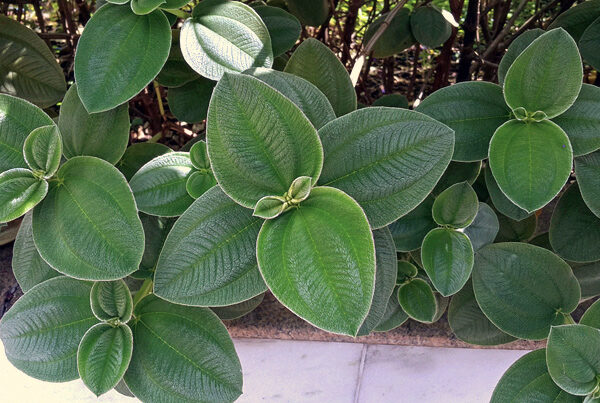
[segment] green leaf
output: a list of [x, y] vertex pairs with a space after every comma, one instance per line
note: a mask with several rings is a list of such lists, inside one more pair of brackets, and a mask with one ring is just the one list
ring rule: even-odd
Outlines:
[[545, 113], [549, 119], [555, 117], [566, 111], [575, 101], [581, 89], [583, 76], [582, 64], [577, 45], [567, 32], [559, 28], [545, 33], [531, 43], [515, 60], [508, 70], [504, 83], [504, 95], [507, 103], [513, 110], [520, 107], [524, 108], [529, 113], [540, 111]]
[[417, 42], [421, 43], [427, 47], [434, 48], [439, 46], [448, 40], [452, 33], [452, 27], [440, 11], [434, 6], [425, 5], [414, 9], [410, 16], [410, 20], [411, 30]]
[[357, 201], [365, 211], [372, 227], [377, 228], [384, 226], [403, 216], [419, 205], [432, 190], [450, 162], [453, 145], [453, 132], [446, 126], [420, 113], [394, 108], [374, 107], [376, 108], [364, 108], [330, 122], [319, 131], [325, 155], [323, 170], [319, 183], [323, 185], [336, 187], [347, 193]]
[[468, 182], [461, 182], [453, 185], [442, 192], [435, 200], [432, 210], [433, 219], [441, 226], [450, 226], [454, 228], [463, 228], [468, 226], [473, 222], [478, 211], [478, 202], [477, 195], [471, 186]]
[[564, 403], [574, 403], [581, 402], [581, 398], [576, 397], [569, 394], [558, 387], [551, 378], [546, 365], [546, 349], [540, 349], [527, 353], [518, 360], [505, 372], [494, 390], [490, 403], [521, 402], [528, 402], [551, 403], [559, 402]]
[[133, 303], [130, 291], [126, 284], [123, 280], [95, 282], [92, 288], [90, 297], [91, 301], [91, 307], [94, 314], [100, 321], [108, 321], [117, 318], [120, 322], [124, 323], [128, 322], [131, 317], [133, 308]]
[[584, 325], [565, 325], [552, 327], [548, 340], [546, 352], [546, 359], [550, 375], [555, 383], [567, 392], [575, 395], [584, 396], [593, 392], [599, 386], [600, 366], [600, 330]]
[[600, 259], [600, 218], [593, 214], [586, 205], [580, 194], [577, 184], [573, 184], [563, 194], [559, 200], [553, 212], [549, 230], [550, 242], [554, 251], [565, 260], [576, 262], [592, 262]]
[[37, 379], [54, 382], [63, 382], [78, 379], [76, 354], [78, 346], [85, 332], [97, 322], [90, 308], [90, 295], [91, 283], [60, 276], [38, 284], [21, 297], [5, 315], [0, 323], [0, 338], [3, 342], [7, 358], [16, 368]]
[[600, 302], [596, 301], [588, 308], [580, 319], [579, 324], [588, 326], [593, 327], [600, 330]]
[[495, 240], [497, 242], [526, 242], [531, 239], [535, 232], [537, 225], [537, 218], [535, 214], [520, 221], [516, 221], [502, 215], [498, 216], [499, 224], [499, 230]]
[[302, 24], [317, 27], [323, 24], [330, 12], [330, 4], [328, 0], [286, 0], [286, 3], [291, 13], [295, 15], [302, 23]]
[[473, 267], [473, 248], [469, 239], [466, 235], [452, 229], [438, 228], [429, 232], [423, 241], [421, 255], [423, 266], [434, 286], [443, 296], [453, 295], [461, 289], [469, 278]]
[[169, 23], [162, 11], [156, 10], [149, 14], [141, 16], [137, 15], [126, 5], [120, 6], [108, 4], [99, 9], [88, 22], [78, 43], [74, 67], [78, 94], [86, 110], [91, 113], [107, 111], [130, 100], [152, 81], [160, 71], [168, 56], [171, 43], [171, 32]]
[[510, 44], [506, 52], [499, 63], [498, 70], [498, 79], [500, 86], [503, 86], [506, 75], [508, 70], [518, 56], [536, 39], [545, 33], [545, 31], [538, 28], [534, 28], [524, 32], [515, 38]]
[[27, 292], [36, 285], [51, 278], [61, 275], [44, 261], [39, 254], [34, 243], [32, 229], [32, 213], [27, 213], [24, 217], [22, 221], [14, 243], [12, 262], [11, 266], [15, 277], [24, 293]]
[[448, 322], [453, 332], [458, 339], [470, 344], [489, 346], [505, 344], [517, 339], [503, 332], [494, 325], [485, 315], [479, 307], [475, 298], [471, 281], [468, 281], [462, 289], [454, 295], [449, 305], [448, 314]]
[[460, 83], [440, 89], [427, 97], [418, 106], [416, 110], [429, 116], [448, 126], [455, 131], [455, 144], [453, 160], [460, 161], [475, 161], [487, 158], [490, 140], [498, 127], [510, 119], [510, 111], [504, 99], [501, 87], [493, 83], [478, 81]]
[[464, 229], [464, 232], [469, 238], [473, 247], [474, 251], [476, 251], [489, 244], [493, 243], [498, 233], [500, 226], [498, 217], [491, 207], [485, 203], [479, 201], [479, 206], [477, 214], [473, 222], [468, 227]]
[[40, 109], [27, 101], [8, 95], [0, 94], [0, 173], [13, 168], [28, 168], [23, 155], [23, 145], [28, 135], [36, 128], [54, 124], [53, 120]]
[[186, 190], [191, 197], [195, 199], [199, 198], [203, 194], [209, 189], [217, 184], [217, 183], [211, 170], [203, 172], [195, 171], [191, 174], [186, 183]]
[[580, 297], [580, 289], [572, 270], [565, 262], [548, 250], [524, 243], [498, 243], [481, 248], [476, 255], [472, 278], [474, 291], [478, 304], [487, 317], [504, 332], [516, 337], [528, 339], [543, 339], [547, 337], [551, 325], [576, 308]]
[[348, 73], [345, 68], [332, 51], [325, 45], [312, 37], [303, 41], [301, 45], [297, 47], [287, 64], [284, 71], [303, 78], [316, 86], [328, 99], [338, 117], [355, 110], [357, 106], [356, 94]]
[[427, 197], [423, 202], [410, 212], [388, 226], [391, 232], [398, 252], [407, 252], [419, 249], [424, 238], [430, 230], [438, 227], [434, 220], [431, 213], [434, 201], [433, 197]]
[[104, 394], [116, 386], [126, 371], [132, 356], [133, 346], [133, 336], [130, 328], [126, 324], [115, 327], [105, 323], [99, 323], [88, 330], [82, 339], [77, 352], [77, 364], [79, 373], [85, 385], [97, 396]]
[[308, 118], [315, 128], [319, 129], [329, 122], [337, 118], [334, 111], [326, 96], [314, 85], [308, 81], [300, 77], [288, 73], [262, 68], [256, 68], [245, 71], [245, 74], [249, 74], [264, 82], [279, 91], [294, 103]]
[[579, 41], [586, 29], [596, 18], [600, 17], [600, 0], [587, 0], [558, 15], [558, 17], [547, 27], [550, 29], [561, 27], [571, 35], [575, 41]]
[[62, 153], [62, 144], [60, 132], [55, 125], [49, 125], [40, 127], [33, 130], [26, 139], [23, 148], [24, 158], [31, 169], [37, 176], [41, 176], [45, 179], [52, 177], [58, 169], [61, 161]]
[[119, 170], [124, 174], [125, 178], [129, 181], [139, 169], [154, 158], [172, 151], [171, 149], [163, 144], [145, 142], [147, 143], [136, 143], [127, 148], [122, 158], [116, 165]]
[[216, 82], [201, 77], [195, 80], [178, 87], [169, 89], [167, 97], [169, 108], [173, 114], [178, 120], [191, 123], [201, 122], [206, 119], [210, 99]]
[[258, 307], [263, 300], [265, 295], [266, 294], [262, 293], [248, 300], [235, 304], [227, 306], [221, 307], [211, 307], [211, 310], [222, 320], [232, 320], [237, 319], [246, 315], [251, 312]]
[[104, 112], [89, 114], [82, 103], [77, 92], [77, 87], [74, 83], [67, 92], [62, 102], [58, 123], [63, 142], [63, 151], [66, 158], [71, 158], [75, 156], [94, 156], [105, 160], [113, 164], [117, 163], [123, 155], [129, 141], [130, 131], [130, 125], [128, 105], [124, 104]]
[[33, 230], [35, 243], [42, 258], [61, 273], [77, 278], [93, 280], [112, 280], [121, 278], [136, 270], [141, 260], [144, 246], [144, 237], [142, 225], [138, 217], [133, 195], [124, 178], [117, 169], [105, 161], [92, 157], [74, 157], [61, 166], [51, 186], [47, 196], [33, 211]]
[[452, 185], [462, 182], [466, 182], [470, 185], [473, 185], [478, 177], [481, 170], [482, 161], [469, 162], [465, 163], [452, 161], [440, 179], [432, 192], [433, 195], [438, 195]]
[[509, 200], [526, 211], [532, 212], [544, 206], [552, 200], [562, 188], [570, 175], [573, 158], [571, 145], [567, 136], [563, 130], [553, 122], [549, 121], [527, 123], [515, 120], [511, 120], [498, 128], [490, 143], [489, 162], [492, 173], [499, 187]]
[[373, 102], [372, 106], [378, 106], [393, 107], [407, 109], [409, 108], [408, 100], [405, 95], [399, 94], [387, 94], [382, 96]]
[[399, 287], [397, 297], [402, 310], [411, 318], [420, 322], [429, 323], [434, 322], [438, 307], [436, 298], [431, 288], [427, 282], [421, 279], [417, 278]]
[[283, 196], [294, 179], [300, 176], [310, 176], [315, 184], [322, 169], [323, 152], [316, 130], [300, 110], [290, 100], [274, 89], [256, 78], [246, 75], [225, 74], [215, 88], [208, 114], [207, 129], [208, 151], [215, 177], [227, 195], [245, 207], [252, 208], [263, 196]]
[[188, 153], [184, 152], [170, 152], [153, 159], [137, 171], [130, 181], [130, 185], [136, 200], [137, 206], [139, 210], [148, 214], [166, 217], [180, 216], [195, 200], [187, 193], [186, 185], [194, 169]]
[[531, 214], [521, 208], [508, 199], [499, 187], [489, 167], [484, 170], [485, 184], [491, 200], [495, 209], [500, 213], [514, 220], [520, 221], [531, 215]]
[[25, 214], [44, 199], [48, 192], [48, 183], [43, 179], [37, 178], [31, 170], [19, 168], [14, 168], [0, 174], [0, 223], [11, 221]]
[[219, 80], [226, 73], [239, 73], [252, 67], [271, 67], [273, 60], [273, 53], [268, 29], [257, 13], [250, 7], [240, 2], [221, 0], [205, 0], [195, 7], [191, 18], [187, 19], [181, 28], [180, 45], [183, 56], [186, 61], [197, 73], [211, 80]]
[[149, 295], [139, 302], [135, 310], [136, 321], [132, 325], [135, 346], [129, 367], [124, 377], [126, 384], [136, 397], [143, 401], [166, 402], [196, 401], [225, 402], [234, 401], [242, 392], [242, 375], [240, 363], [231, 340], [226, 329], [216, 315], [207, 308], [198, 308], [175, 305]]
[[600, 261], [596, 262], [583, 264], [572, 264], [572, 268], [581, 288], [581, 298], [582, 300], [591, 298], [600, 295]]
[[265, 196], [258, 201], [254, 209], [253, 216], [265, 219], [273, 219], [277, 217], [283, 213], [288, 207], [285, 198], [278, 196]]
[[[373, 56], [379, 58], [389, 57], [399, 53], [413, 45], [416, 41], [411, 31], [410, 12], [407, 8], [402, 8], [396, 15], [380, 37], [375, 43], [373, 47]], [[384, 22], [388, 16], [388, 12], [380, 16], [369, 25], [363, 39], [363, 45], [369, 42]]]
[[131, 0], [130, 4], [133, 12], [138, 15], [145, 15], [150, 13], [155, 10], [166, 1], [162, 0]]
[[144, 213], [139, 214], [144, 229], [145, 241], [144, 253], [138, 270], [130, 275], [131, 277], [144, 279], [153, 277], [155, 268], [165, 241], [167, 236], [175, 222], [175, 218], [170, 218], [148, 215]]
[[398, 260], [397, 263], [397, 275], [396, 284], [402, 284], [409, 281], [413, 278], [417, 276], [419, 272], [417, 267], [408, 261]]
[[65, 76], [62, 69], [56, 61], [55, 56], [46, 43], [33, 31], [22, 24], [4, 15], [0, 15], [0, 49], [2, 49], [2, 57], [0, 61], [0, 68], [2, 78], [0, 82], [0, 92], [26, 99], [42, 108], [50, 107], [60, 101], [66, 90]]
[[257, 6], [254, 9], [264, 22], [269, 32], [274, 56], [279, 56], [292, 48], [300, 36], [302, 28], [299, 21], [293, 15], [278, 7], [264, 6]]
[[597, 112], [600, 108], [600, 88], [589, 84], [583, 84], [578, 97], [573, 105], [565, 112], [552, 120], [561, 127], [568, 136], [573, 148], [574, 155], [579, 156], [590, 153], [596, 150], [600, 149], [600, 117]]
[[265, 221], [260, 231], [257, 243], [257, 256], [260, 270], [268, 286], [277, 299], [294, 313], [315, 326], [330, 332], [355, 336], [368, 313], [372, 301], [375, 283], [375, 251], [373, 238], [365, 214], [356, 202], [340, 190], [327, 187], [317, 187], [312, 190], [310, 197], [302, 203], [300, 208], [293, 209], [274, 220]]
[[388, 228], [384, 228], [373, 231], [373, 236], [375, 245], [376, 261], [376, 267], [375, 286], [372, 303], [368, 314], [358, 331], [357, 336], [367, 335], [375, 329], [384, 317], [388, 304], [388, 302], [396, 285], [397, 269], [398, 262], [397, 262], [395, 246], [392, 236]]
[[391, 296], [389, 297], [385, 312], [381, 320], [377, 326], [374, 330], [376, 332], [386, 332], [394, 329], [400, 326], [408, 320], [408, 316], [402, 309], [399, 303], [398, 298], [398, 286], [393, 291]]
[[600, 151], [596, 151], [596, 152], [575, 158], [575, 172], [577, 177], [577, 181], [580, 188], [581, 194], [588, 208], [598, 217], [600, 217]]
[[200, 77], [185, 61], [182, 54], [179, 42], [180, 30], [172, 30], [172, 42], [170, 52], [167, 60], [155, 80], [161, 85], [171, 88], [180, 87]]
[[266, 287], [258, 270], [256, 258], [256, 241], [262, 220], [252, 216], [252, 211], [238, 205], [224, 194], [220, 187], [214, 187], [196, 200], [176, 222], [166, 240], [157, 265], [154, 281], [154, 291], [159, 297], [175, 303], [199, 306], [227, 306], [247, 300], [265, 291]]
[[585, 61], [597, 70], [600, 69], [600, 53], [599, 55], [600, 48], [599, 44], [600, 38], [600, 16], [586, 28], [578, 43], [581, 55]]

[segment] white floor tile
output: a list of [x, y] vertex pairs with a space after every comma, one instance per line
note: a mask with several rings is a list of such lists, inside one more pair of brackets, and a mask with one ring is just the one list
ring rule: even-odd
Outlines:
[[425, 402], [462, 403], [479, 403], [488, 401], [497, 382], [504, 372], [515, 361], [527, 352], [515, 350], [485, 350], [371, 345], [368, 346], [362, 379], [358, 395], [358, 403], [384, 403], [388, 402], [401, 403]]

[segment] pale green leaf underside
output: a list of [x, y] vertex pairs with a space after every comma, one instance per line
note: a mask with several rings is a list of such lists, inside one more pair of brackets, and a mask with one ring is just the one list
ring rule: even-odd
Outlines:
[[259, 267], [267, 285], [279, 301], [299, 316], [317, 327], [331, 332], [355, 336], [368, 312], [372, 301], [375, 282], [375, 253], [372, 234], [363, 211], [350, 197], [337, 189], [326, 187], [317, 187], [312, 190], [310, 197], [297, 208], [285, 213], [276, 219], [265, 221], [259, 234], [257, 248]]
[[154, 280], [154, 292], [160, 297], [175, 303], [198, 306], [226, 306], [244, 301], [266, 291], [266, 287], [258, 269], [256, 258], [256, 240], [263, 220], [252, 216], [252, 210], [241, 207], [223, 193], [219, 187], [214, 187], [196, 200], [174, 225], [166, 240], [157, 264]]
[[53, 382], [63, 382], [78, 378], [76, 355], [78, 346], [85, 332], [97, 322], [90, 308], [90, 295], [91, 283], [62, 276], [50, 279], [34, 287], [19, 299], [11, 309], [5, 314], [0, 323], [0, 339], [2, 339], [7, 357], [14, 366], [29, 375], [38, 379]]
[[121, 278], [137, 270], [142, 257], [144, 246], [144, 235], [132, 193], [121, 173], [106, 161], [93, 157], [74, 157], [65, 163], [58, 171], [46, 198], [33, 211], [33, 230], [35, 242], [42, 257], [57, 270], [72, 277], [93, 280], [112, 280]]
[[450, 162], [454, 141], [453, 131], [446, 126], [420, 113], [396, 108], [375, 107], [361, 109], [330, 122], [319, 131], [325, 154], [324, 165], [319, 184], [339, 188], [355, 199], [365, 211], [372, 227], [377, 228], [384, 226], [403, 216], [419, 205], [432, 190]]

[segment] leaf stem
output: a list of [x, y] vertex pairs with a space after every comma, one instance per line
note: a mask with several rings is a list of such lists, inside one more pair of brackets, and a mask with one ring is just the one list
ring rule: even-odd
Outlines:
[[137, 303], [152, 292], [153, 283], [152, 279], [148, 278], [146, 279], [145, 279], [140, 289], [135, 294], [133, 299], [133, 303], [134, 307], [138, 304]]
[[191, 13], [189, 13], [179, 9], [162, 9], [162, 11], [167, 12], [180, 18], [185, 19], [191, 17]]

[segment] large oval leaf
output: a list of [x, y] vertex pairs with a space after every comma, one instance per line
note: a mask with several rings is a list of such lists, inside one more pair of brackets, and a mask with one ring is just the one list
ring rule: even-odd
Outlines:
[[245, 73], [253, 76], [266, 83], [282, 93], [301, 109], [306, 116], [317, 129], [319, 129], [329, 122], [336, 118], [335, 113], [327, 98], [316, 86], [304, 79], [295, 75], [279, 71], [261, 68], [247, 70]]
[[581, 54], [584, 60], [597, 70], [600, 68], [600, 57], [599, 53], [600, 49], [599, 43], [600, 39], [600, 17], [599, 17], [587, 27], [578, 43]]
[[400, 326], [407, 321], [409, 317], [402, 309], [399, 303], [398, 298], [398, 286], [393, 291], [388, 301], [385, 312], [381, 320], [377, 326], [374, 330], [376, 332], [386, 332], [394, 329]]
[[175, 218], [171, 218], [154, 216], [143, 213], [139, 214], [143, 227], [145, 238], [145, 245], [143, 257], [138, 270], [130, 275], [131, 277], [144, 279], [153, 277], [157, 262], [161, 251], [167, 236], [175, 222]]
[[226, 329], [216, 315], [207, 308], [186, 307], [169, 303], [151, 295], [146, 297], [136, 306], [135, 313], [136, 320], [132, 325], [135, 346], [130, 364], [124, 379], [131, 392], [142, 401], [171, 402], [191, 401], [198, 402], [232, 402], [242, 393], [242, 376], [240, 363], [231, 340]]
[[546, 359], [550, 375], [556, 384], [566, 391], [574, 395], [585, 396], [592, 393], [599, 386], [600, 366], [600, 330], [589, 326], [573, 324], [553, 327], [550, 332], [546, 352]]
[[374, 294], [370, 309], [368, 314], [361, 326], [357, 335], [360, 336], [368, 334], [376, 328], [384, 316], [387, 309], [388, 303], [396, 284], [397, 272], [397, 262], [396, 251], [393, 238], [388, 228], [384, 228], [373, 231], [373, 236], [375, 245], [376, 259], [376, 273]]
[[414, 9], [410, 16], [410, 20], [411, 30], [417, 42], [429, 47], [434, 48], [443, 44], [449, 38], [452, 33], [452, 27], [441, 12], [435, 7], [426, 5]]
[[34, 287], [19, 299], [11, 309], [5, 314], [0, 323], [0, 338], [4, 344], [7, 357], [13, 365], [30, 376], [46, 381], [61, 382], [73, 380], [78, 378], [76, 355], [78, 346], [85, 332], [97, 322], [90, 308], [90, 295], [91, 283], [62, 276], [45, 281]]
[[453, 332], [457, 338], [470, 344], [490, 346], [504, 344], [517, 339], [503, 332], [490, 321], [481, 310], [475, 298], [471, 281], [468, 281], [462, 289], [454, 295], [449, 305], [448, 312], [448, 322]]
[[219, 80], [226, 73], [239, 73], [252, 67], [271, 67], [273, 60], [273, 54], [269, 32], [259, 15], [250, 7], [240, 2], [223, 0], [205, 0], [194, 8], [192, 18], [187, 19], [182, 26], [180, 37], [180, 45], [183, 56], [186, 61], [195, 71], [203, 76], [212, 80]]
[[311, 177], [314, 185], [318, 179], [322, 168], [323, 154], [322, 147], [315, 129], [301, 111], [285, 96], [261, 81], [248, 75], [226, 74], [216, 86], [210, 105], [207, 124], [207, 140], [208, 150], [215, 177], [227, 195], [243, 206], [251, 208], [264, 196], [283, 196], [295, 179], [301, 176]]
[[156, 10], [149, 14], [141, 16], [135, 14], [128, 5], [119, 6], [108, 4], [99, 9], [88, 22], [78, 43], [74, 66], [78, 94], [86, 110], [91, 113], [107, 111], [131, 99], [153, 80], [160, 71], [168, 56], [171, 43], [171, 32], [169, 23], [162, 11]]
[[62, 101], [58, 123], [63, 142], [63, 152], [66, 158], [71, 158], [75, 156], [94, 156], [105, 160], [113, 164], [117, 163], [123, 155], [129, 141], [130, 125], [128, 105], [124, 104], [105, 112], [89, 114], [80, 100], [77, 90], [77, 84], [70, 87]]
[[386, 225], [405, 215], [422, 202], [432, 190], [450, 162], [453, 146], [453, 131], [446, 126], [420, 113], [394, 108], [378, 107], [374, 108], [364, 108], [330, 122], [319, 131], [325, 155], [323, 170], [319, 183], [341, 189], [350, 195], [363, 207], [373, 228], [378, 228]]
[[564, 29], [573, 37], [575, 41], [579, 41], [585, 30], [596, 18], [600, 17], [600, 0], [588, 0], [574, 6], [562, 13], [549, 25], [548, 29], [552, 29], [560, 27]]
[[156, 267], [154, 290], [155, 294], [162, 298], [175, 303], [198, 306], [226, 306], [244, 301], [266, 291], [266, 287], [258, 269], [256, 258], [256, 240], [263, 220], [252, 215], [252, 211], [241, 207], [223, 193], [219, 187], [214, 187], [196, 200], [177, 221], [167, 238]]
[[77, 352], [77, 364], [80, 376], [87, 387], [97, 396], [104, 394], [117, 385], [127, 369], [132, 355], [133, 347], [133, 336], [130, 328], [126, 325], [113, 326], [105, 323], [99, 323], [88, 330], [82, 339]]
[[144, 142], [146, 143], [136, 143], [127, 148], [121, 160], [115, 165], [124, 175], [128, 182], [141, 167], [156, 157], [173, 151], [168, 146], [158, 143]]
[[495, 240], [497, 242], [525, 242], [531, 239], [535, 232], [537, 225], [537, 216], [534, 214], [520, 221], [516, 221], [501, 215], [498, 217], [499, 225], [499, 230]]
[[201, 77], [176, 88], [170, 88], [168, 92], [168, 100], [169, 108], [173, 114], [178, 120], [191, 123], [204, 121], [202, 120], [206, 119], [210, 99], [216, 82]]
[[434, 220], [441, 226], [449, 226], [455, 228], [464, 228], [471, 224], [475, 218], [479, 207], [478, 202], [477, 195], [471, 186], [468, 182], [461, 182], [453, 185], [446, 189], [436, 198], [432, 208], [432, 215]]
[[28, 135], [36, 128], [54, 124], [51, 118], [40, 109], [27, 101], [8, 95], [0, 94], [0, 173], [13, 168], [27, 168], [23, 153], [23, 145]]
[[591, 262], [600, 260], [600, 218], [593, 214], [586, 205], [582, 198], [577, 185], [575, 184], [565, 191], [555, 208], [551, 219], [549, 235], [551, 244], [554, 251], [565, 260], [576, 262]]
[[137, 206], [139, 210], [148, 214], [166, 217], [180, 216], [195, 200], [187, 193], [186, 184], [194, 169], [188, 153], [184, 152], [171, 152], [154, 158], [137, 171], [130, 181], [130, 185], [136, 200]]
[[521, 208], [508, 199], [499, 187], [492, 173], [491, 169], [488, 166], [484, 171], [485, 184], [491, 200], [495, 209], [500, 213], [514, 220], [520, 221], [531, 215], [531, 214]]
[[291, 48], [292, 48], [300, 36], [302, 28], [299, 21], [292, 15], [281, 8], [268, 6], [256, 6], [254, 9], [264, 22], [269, 32], [274, 56], [278, 56], [284, 53]]
[[498, 233], [500, 225], [498, 218], [494, 210], [485, 203], [479, 201], [479, 206], [477, 214], [473, 222], [468, 227], [464, 229], [464, 232], [469, 238], [475, 252], [484, 246], [493, 243]]
[[317, 27], [324, 23], [330, 11], [330, 3], [326, 0], [287, 0], [286, 3], [291, 13], [293, 13], [303, 24]]
[[599, 329], [600, 327], [600, 303], [598, 300], [592, 304], [585, 312], [581, 318], [579, 324], [585, 325]]
[[438, 307], [436, 298], [430, 286], [425, 280], [417, 278], [403, 285], [399, 288], [397, 297], [402, 310], [410, 317], [415, 320], [426, 323], [430, 323], [434, 322]]
[[421, 250], [421, 257], [424, 268], [436, 289], [444, 296], [452, 295], [459, 291], [470, 277], [473, 266], [473, 248], [469, 239], [466, 235], [453, 229], [443, 228], [438, 228], [433, 230], [424, 238]]
[[586, 264], [572, 264], [572, 268], [581, 288], [581, 298], [582, 300], [591, 298], [600, 295], [600, 261]]
[[504, 84], [504, 95], [507, 103], [512, 109], [523, 108], [530, 113], [541, 111], [549, 118], [555, 117], [566, 111], [575, 101], [581, 89], [583, 76], [583, 71], [581, 59], [576, 43], [567, 32], [559, 28], [545, 33], [531, 43], [515, 60], [507, 72]]
[[[380, 58], [388, 57], [399, 53], [413, 45], [416, 41], [412, 33], [410, 21], [410, 10], [403, 8], [394, 16], [390, 23], [373, 47], [373, 56]], [[364, 44], [368, 43], [383, 24], [389, 13], [385, 13], [380, 16], [369, 25], [363, 39]]]
[[221, 307], [211, 307], [211, 310], [222, 320], [233, 320], [244, 316], [251, 312], [258, 307], [263, 300], [265, 295], [266, 294], [262, 293], [248, 300], [235, 304], [227, 306]]
[[498, 80], [500, 85], [503, 86], [505, 77], [508, 70], [518, 56], [537, 38], [545, 33], [545, 31], [539, 28], [535, 28], [524, 32], [515, 38], [511, 43], [501, 60], [498, 67]]
[[577, 307], [580, 296], [580, 288], [572, 271], [566, 263], [551, 252], [540, 247], [522, 243], [496, 243], [480, 249], [476, 255], [472, 278], [474, 291], [478, 304], [489, 319], [504, 332], [516, 337], [528, 339], [545, 339], [553, 323], [562, 320], [563, 315], [567, 315]]
[[12, 263], [11, 265], [14, 275], [24, 293], [27, 292], [36, 285], [51, 278], [59, 276], [59, 273], [56, 271], [41, 258], [34, 243], [32, 228], [32, 213], [27, 213], [24, 217], [22, 221], [14, 243]]
[[278, 300], [299, 316], [318, 327], [331, 332], [355, 336], [368, 313], [373, 296], [375, 281], [375, 253], [373, 239], [366, 217], [360, 207], [348, 196], [339, 190], [327, 187], [315, 187], [308, 199], [302, 202], [299, 208], [290, 210], [276, 219], [264, 221], [257, 242], [257, 256], [260, 270], [267, 284]]
[[4, 223], [15, 219], [25, 214], [40, 202], [46, 195], [48, 191], [48, 183], [43, 179], [36, 177], [33, 172], [27, 169], [17, 168], [0, 173], [0, 223]]
[[45, 42], [33, 31], [16, 21], [0, 14], [0, 49], [2, 49], [2, 57], [0, 61], [0, 92], [10, 94], [27, 100], [43, 108], [49, 107], [57, 103], [63, 96], [66, 90], [65, 76], [55, 57]]
[[432, 193], [435, 197], [453, 185], [462, 182], [466, 182], [470, 185], [475, 186], [475, 182], [479, 176], [481, 171], [482, 163], [481, 161], [467, 162], [460, 162], [452, 161], [436, 185]]
[[313, 84], [327, 97], [333, 108], [337, 116], [342, 116], [356, 109], [357, 105], [356, 94], [348, 73], [345, 68], [332, 51], [321, 42], [313, 38], [308, 38], [301, 45], [297, 47], [287, 64], [284, 71], [295, 75], [305, 79]]
[[551, 403], [559, 402], [566, 403], [574, 403], [581, 402], [581, 398], [573, 396], [564, 391], [555, 384], [549, 374], [546, 363], [546, 349], [539, 349], [526, 354], [518, 360], [505, 372], [494, 390], [490, 403], [521, 402], [528, 402]]
[[490, 140], [498, 127], [510, 119], [510, 111], [503, 97], [502, 88], [495, 84], [479, 81], [465, 82], [443, 88], [426, 97], [423, 102], [415, 109], [445, 124], [455, 131], [455, 144], [453, 160], [460, 161], [475, 161], [487, 158]]
[[33, 230], [35, 243], [43, 259], [60, 272], [76, 278], [95, 280], [112, 280], [121, 278], [137, 270], [142, 257], [144, 246], [143, 228], [139, 219], [133, 195], [121, 173], [109, 163], [94, 157], [73, 157], [60, 168], [45, 200], [33, 210]]
[[600, 88], [589, 84], [583, 84], [578, 97], [573, 105], [565, 112], [559, 116], [553, 119], [567, 134], [572, 145], [574, 155], [579, 156], [600, 149], [600, 117], [598, 113], [600, 109]]
[[580, 188], [581, 194], [588, 208], [598, 217], [600, 217], [600, 150], [577, 158], [575, 158], [575, 172], [577, 177], [577, 181]]
[[561, 128], [551, 121], [547, 121], [527, 123], [516, 120], [512, 120], [499, 127], [490, 142], [489, 161], [491, 171], [499, 187], [509, 200], [526, 211], [531, 212], [544, 206], [554, 198], [565, 184], [571, 172], [573, 155], [571, 145], [567, 136]]
[[420, 248], [423, 240], [427, 233], [438, 226], [433, 219], [432, 214], [432, 208], [434, 201], [433, 197], [428, 197], [413, 210], [393, 223], [389, 227], [391, 232], [398, 252], [409, 252]]

